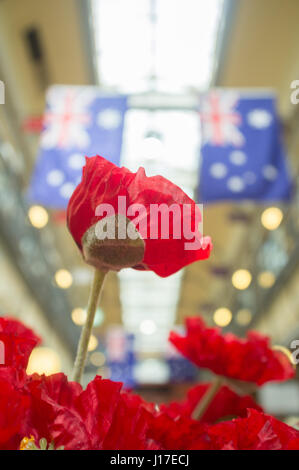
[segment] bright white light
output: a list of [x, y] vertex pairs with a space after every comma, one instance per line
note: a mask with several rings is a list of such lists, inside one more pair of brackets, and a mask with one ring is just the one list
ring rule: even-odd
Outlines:
[[154, 137], [148, 137], [144, 139], [143, 144], [143, 148], [141, 157], [145, 159], [157, 159], [161, 158], [163, 150], [163, 143], [158, 139]]
[[151, 320], [143, 320], [141, 323], [139, 328], [140, 328], [141, 333], [145, 334], [146, 335], [151, 335], [156, 332], [157, 328], [156, 323]]
[[150, 40], [151, 34], [149, 18], [149, 4], [148, 0], [93, 0], [94, 14], [93, 13], [94, 25], [95, 42], [98, 54], [97, 58], [100, 80], [105, 86], [112, 87], [116, 86], [123, 90], [130, 91], [139, 91], [143, 89], [147, 78], [150, 74]]
[[146, 383], [157, 384], [168, 383], [170, 376], [170, 371], [168, 365], [163, 361], [156, 359], [147, 359], [138, 363], [135, 367], [133, 372], [135, 380], [139, 383]]
[[[136, 171], [141, 164], [145, 167], [147, 174], [161, 174], [175, 183], [181, 186], [193, 187], [197, 180], [198, 150], [200, 143], [200, 139], [198, 115], [191, 111], [164, 111], [158, 110], [154, 112], [144, 111], [146, 110], [131, 109], [126, 114], [126, 122], [122, 152], [122, 163], [132, 171]], [[158, 130], [161, 135], [161, 140], [154, 137], [149, 137], [145, 139], [144, 137], [151, 127]], [[145, 157], [157, 157], [154, 168], [151, 161]]]
[[[100, 80], [105, 86], [116, 87], [127, 92], [135, 92], [145, 91], [150, 85], [150, 77], [155, 70], [157, 87], [160, 91], [175, 92], [189, 88], [204, 89], [209, 85], [213, 71], [215, 46], [223, 4], [223, 0], [211, 0], [207, 1], [189, 0], [157, 0], [156, 5], [157, 22], [153, 30], [150, 20], [150, 0], [93, 0], [93, 13], [95, 42], [97, 50], [97, 60]], [[153, 40], [155, 44], [155, 53], [153, 53]]]
[[189, 0], [159, 0], [157, 4], [157, 69], [161, 89], [174, 92], [189, 87], [193, 87], [197, 89], [204, 89], [210, 83], [214, 60], [214, 51], [222, 4], [222, 0], [211, 0], [207, 1]]

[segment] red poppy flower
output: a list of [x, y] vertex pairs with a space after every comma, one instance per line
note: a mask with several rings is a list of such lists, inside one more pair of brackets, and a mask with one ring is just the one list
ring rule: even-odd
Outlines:
[[168, 414], [162, 412], [152, 416], [148, 434], [149, 437], [164, 450], [205, 450], [210, 449], [210, 439], [207, 433], [207, 425], [191, 419], [187, 417], [178, 417], [175, 419], [171, 418]]
[[30, 354], [35, 346], [41, 341], [33, 332], [33, 331], [25, 326], [17, 320], [10, 318], [0, 317], [0, 371], [2, 366], [7, 367], [11, 366], [15, 369], [22, 369], [26, 368]]
[[[68, 228], [87, 262], [103, 270], [118, 270], [124, 267], [134, 267], [135, 269], [150, 270], [163, 277], [169, 276], [185, 266], [198, 260], [208, 258], [212, 245], [209, 237], [202, 238], [197, 226], [201, 219], [201, 214], [197, 205], [180, 188], [161, 176], [147, 177], [142, 167], [135, 174], [125, 168], [120, 168], [101, 157], [86, 158], [82, 180], [75, 190], [69, 202], [67, 213]], [[109, 237], [101, 241], [96, 234], [96, 224], [104, 218], [107, 223], [114, 214], [117, 218], [116, 231], [121, 224], [121, 220], [125, 220], [125, 231], [133, 224], [135, 241], [131, 239], [128, 243], [116, 234], [116, 241]], [[160, 221], [163, 216], [157, 212], [158, 206], [165, 215], [164, 223]], [[105, 210], [103, 205], [108, 205], [112, 212]], [[130, 239], [126, 234], [124, 238]]]
[[[41, 376], [34, 374], [28, 377], [26, 382], [22, 387], [23, 392], [29, 396], [31, 401], [30, 406], [30, 411], [22, 429], [23, 433], [22, 437], [34, 436], [36, 443], [42, 438], [46, 439], [48, 443], [55, 442], [55, 448], [58, 447], [68, 441], [69, 437], [73, 438], [76, 425], [77, 438], [79, 443], [82, 439], [82, 434], [85, 438], [85, 432], [76, 420], [75, 401], [82, 392], [82, 386], [74, 382], [69, 382], [64, 374], [56, 374], [49, 376]], [[61, 445], [61, 439], [64, 441]]]
[[255, 410], [249, 410], [247, 418], [240, 418], [230, 421], [223, 422], [209, 427], [207, 432], [211, 441], [211, 445], [213, 449], [222, 450], [277, 450], [298, 449], [297, 445], [299, 441], [299, 432], [293, 428], [278, 420], [271, 416], [259, 412]]
[[[255, 402], [251, 396], [240, 396], [236, 393], [226, 386], [222, 386], [216, 395], [201, 419], [201, 422], [206, 422], [213, 423], [221, 419], [223, 420], [228, 417], [232, 416], [234, 417], [238, 416], [243, 417], [247, 415], [247, 409], [251, 408], [262, 412], [262, 408]], [[192, 413], [202, 398], [210, 387], [210, 383], [203, 383], [191, 388], [188, 392], [186, 399], [180, 402], [172, 402], [168, 404], [160, 406], [161, 411], [165, 412], [174, 419], [180, 416], [184, 416], [191, 417]]]
[[291, 439], [288, 445], [287, 446], [286, 450], [299, 450], [299, 436], [294, 439]]
[[256, 332], [249, 332], [245, 339], [237, 337], [231, 333], [221, 334], [220, 328], [208, 328], [200, 317], [186, 319], [186, 325], [187, 329], [186, 336], [181, 336], [175, 332], [171, 332], [170, 336], [170, 340], [183, 355], [200, 367], [207, 368], [216, 374], [225, 377], [242, 381], [252, 382], [260, 386], [269, 381], [283, 381], [294, 377], [295, 371], [293, 366], [285, 354], [280, 351], [271, 349], [268, 338]]
[[115, 414], [115, 418], [103, 443], [103, 449], [110, 450], [118, 449], [127, 450], [140, 450], [144, 449], [149, 450], [158, 450], [162, 448], [150, 438], [149, 432], [152, 416], [142, 405], [139, 397], [131, 393], [123, 392], [121, 394]]
[[0, 450], [7, 450], [14, 449], [18, 447], [20, 437], [22, 433], [22, 429], [23, 423], [26, 419], [28, 413], [30, 402], [30, 398], [19, 391], [9, 382], [1, 378], [0, 379]]
[[63, 446], [65, 450], [110, 450], [117, 449], [125, 450], [150, 449], [154, 448], [147, 436], [147, 432], [149, 425], [149, 414], [141, 405], [140, 400], [132, 395], [122, 391], [122, 384], [97, 377], [91, 381], [84, 392], [79, 384], [72, 382], [68, 382], [66, 377], [62, 374], [56, 374], [48, 377], [35, 375], [30, 378], [24, 389], [29, 395], [31, 399], [31, 406], [27, 421], [23, 426], [23, 437], [33, 436], [36, 444], [42, 438], [46, 439], [48, 443], [53, 443], [55, 448]]
[[84, 390], [77, 382], [69, 382], [64, 374], [56, 374], [49, 376], [34, 374], [28, 377], [25, 370], [31, 350], [40, 341], [33, 332], [15, 320], [0, 318], [1, 338], [5, 347], [5, 364], [0, 369], [0, 449], [26, 449], [32, 446], [39, 447], [40, 439], [57, 449], [62, 446], [66, 449], [160, 449], [147, 435], [151, 415], [141, 403], [140, 398], [122, 391], [122, 384], [96, 377]]

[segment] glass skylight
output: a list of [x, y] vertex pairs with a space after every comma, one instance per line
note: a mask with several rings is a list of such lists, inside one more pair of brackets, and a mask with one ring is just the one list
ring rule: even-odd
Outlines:
[[[222, 10], [223, 0], [93, 0], [93, 15], [97, 66], [100, 85], [106, 90], [129, 94], [129, 107], [125, 120], [121, 163], [134, 172], [142, 165], [148, 176], [159, 174], [164, 176], [181, 187], [189, 196], [193, 197], [197, 182], [200, 141], [199, 117], [196, 110], [197, 94], [209, 87], [215, 63], [216, 42]], [[136, 271], [129, 269], [119, 273], [122, 317], [126, 329], [136, 335], [136, 350], [142, 353], [165, 353], [169, 331], [175, 322], [183, 271], [163, 280], [153, 273]]]
[[223, 0], [93, 0], [95, 41], [97, 53], [96, 57], [100, 82], [104, 86], [120, 91], [133, 93], [147, 91], [153, 84], [153, 78], [157, 89], [169, 92], [186, 91], [190, 89], [202, 90], [209, 86], [214, 65], [214, 56], [216, 40], [222, 8]]

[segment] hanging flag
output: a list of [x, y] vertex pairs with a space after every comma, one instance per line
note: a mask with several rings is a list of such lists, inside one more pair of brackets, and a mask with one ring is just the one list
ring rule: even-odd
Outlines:
[[114, 381], [121, 381], [128, 387], [132, 387], [135, 385], [134, 372], [134, 367], [136, 363], [136, 359], [134, 349], [134, 342], [135, 338], [133, 334], [127, 333], [122, 327], [110, 327], [107, 332], [106, 347], [107, 366], [108, 366], [110, 373], [110, 379]]
[[201, 159], [199, 185], [199, 199], [203, 202], [233, 200], [245, 200], [272, 201], [289, 200], [291, 196], [291, 182], [286, 163], [286, 154], [282, 140], [280, 124], [276, 109], [276, 101], [273, 94], [263, 94], [254, 92], [220, 89], [214, 89], [202, 98], [200, 108], [202, 135]]
[[[188, 360], [182, 356], [172, 344], [173, 343], [168, 342], [166, 346], [165, 357], [166, 362], [169, 368], [169, 379], [170, 383], [178, 383], [191, 382], [196, 380], [198, 369]], [[177, 332], [181, 334], [185, 334], [185, 328], [181, 326], [175, 325], [172, 329]]]
[[196, 369], [192, 363], [186, 359], [182, 357], [175, 358], [171, 358], [166, 361], [169, 367], [170, 373], [170, 383], [176, 383], [191, 382], [195, 380], [197, 372]]
[[29, 197], [32, 202], [40, 203], [48, 207], [59, 209], [65, 208], [74, 189], [81, 179], [82, 167], [85, 163], [85, 156], [93, 156], [98, 154], [119, 165], [121, 152], [124, 117], [127, 107], [127, 97], [123, 95], [111, 96], [103, 95], [99, 88], [90, 86], [57, 86], [50, 87], [47, 93], [46, 102], [46, 109], [43, 121], [44, 125], [40, 140], [40, 148], [29, 191]]
[[25, 133], [32, 134], [39, 134], [42, 132], [43, 128], [43, 116], [27, 116], [29, 117], [25, 118], [22, 124], [22, 129]]

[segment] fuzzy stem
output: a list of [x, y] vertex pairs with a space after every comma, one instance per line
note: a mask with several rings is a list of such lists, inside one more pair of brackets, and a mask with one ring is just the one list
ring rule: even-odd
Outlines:
[[223, 379], [220, 377], [216, 377], [213, 381], [210, 386], [207, 390], [202, 398], [193, 411], [192, 416], [193, 419], [200, 420], [204, 414], [207, 410], [210, 404], [221, 387], [223, 383]]
[[96, 269], [94, 273], [94, 276], [89, 297], [87, 311], [87, 316], [86, 321], [82, 329], [77, 351], [73, 372], [73, 380], [80, 383], [81, 379], [84, 369], [88, 348], [89, 341], [94, 321], [94, 319], [98, 302], [102, 289], [106, 273]]

